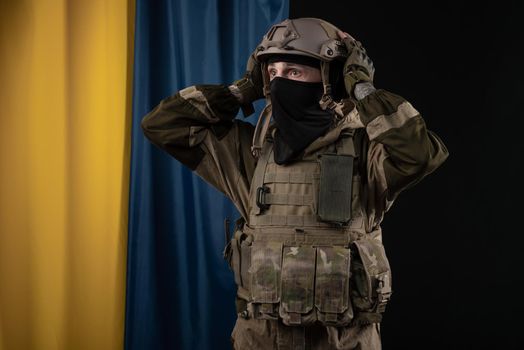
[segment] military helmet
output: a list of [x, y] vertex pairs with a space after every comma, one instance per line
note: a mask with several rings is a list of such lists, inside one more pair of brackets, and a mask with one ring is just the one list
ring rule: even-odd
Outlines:
[[255, 57], [262, 61], [270, 55], [277, 54], [287, 54], [308, 56], [326, 62], [330, 62], [336, 59], [340, 60], [347, 57], [347, 51], [345, 46], [338, 36], [337, 32], [339, 29], [330, 23], [317, 18], [300, 18], [296, 19], [287, 19], [280, 23], [273, 25], [270, 29], [264, 36], [262, 42], [258, 45]]

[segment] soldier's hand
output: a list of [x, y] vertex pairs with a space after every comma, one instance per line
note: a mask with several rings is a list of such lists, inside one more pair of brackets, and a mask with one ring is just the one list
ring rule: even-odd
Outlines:
[[344, 65], [344, 69], [343, 71], [346, 90], [350, 96], [359, 100], [363, 98], [376, 89], [373, 86], [373, 80], [375, 69], [372, 62], [361, 43], [352, 37], [347, 33], [338, 30], [338, 35], [345, 45], [348, 51], [348, 56]]
[[264, 97], [263, 90], [263, 82], [260, 62], [255, 57], [255, 52], [253, 52], [248, 59], [246, 66], [246, 71], [244, 77], [232, 83], [232, 91], [243, 105], [251, 104], [252, 102]]

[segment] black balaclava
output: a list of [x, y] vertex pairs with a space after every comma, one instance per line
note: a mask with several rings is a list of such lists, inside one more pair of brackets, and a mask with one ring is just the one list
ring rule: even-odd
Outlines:
[[288, 163], [296, 159], [310, 143], [326, 132], [332, 124], [334, 119], [332, 112], [323, 110], [319, 105], [319, 101], [323, 94], [323, 86], [321, 82], [306, 82], [288, 79], [280, 77], [275, 77], [270, 84], [270, 92], [272, 107], [272, 114], [276, 127], [274, 142], [274, 159], [276, 163], [280, 165]]

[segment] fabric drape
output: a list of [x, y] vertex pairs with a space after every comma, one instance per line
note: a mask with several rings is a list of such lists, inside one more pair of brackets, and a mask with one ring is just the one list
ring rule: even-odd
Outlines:
[[49, 349], [119, 349], [123, 347], [127, 221], [129, 183], [130, 119], [130, 96], [134, 15], [134, 0], [28, 0], [14, 1], [0, 0], [0, 350]]
[[234, 305], [235, 288], [232, 275], [222, 257], [224, 242], [223, 218], [235, 219], [238, 215], [229, 200], [198, 178], [167, 154], [156, 148], [143, 136], [139, 121], [162, 99], [185, 87], [195, 84], [228, 84], [243, 74], [248, 56], [272, 24], [288, 16], [288, 2], [277, 0], [257, 0], [251, 1], [233, 0], [221, 1], [203, 0], [155, 1], [137, 0], [136, 21], [131, 174], [129, 224], [126, 318], [126, 349], [231, 349], [229, 338], [236, 316]]

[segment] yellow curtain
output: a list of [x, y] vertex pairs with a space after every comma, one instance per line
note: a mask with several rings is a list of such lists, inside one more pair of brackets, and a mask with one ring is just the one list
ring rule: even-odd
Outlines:
[[0, 350], [45, 349], [123, 349], [128, 190], [131, 114], [130, 105], [133, 42], [134, 0], [0, 0]]

